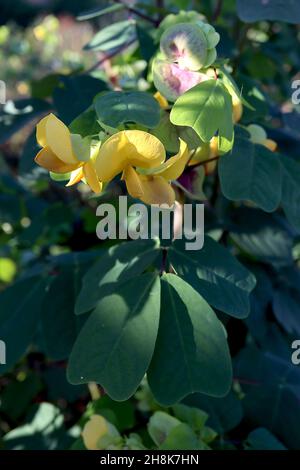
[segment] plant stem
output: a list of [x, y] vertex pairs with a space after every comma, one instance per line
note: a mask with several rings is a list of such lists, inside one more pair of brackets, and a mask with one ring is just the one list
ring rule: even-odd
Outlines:
[[125, 44], [117, 50], [112, 52], [112, 53], [104, 55], [103, 57], [92, 66], [83, 73], [90, 73], [92, 72], [102, 65], [104, 62], [113, 58], [130, 46], [137, 40], [135, 39], [129, 42], [130, 43]]
[[98, 387], [96, 383], [92, 382], [90, 382], [89, 384], [88, 382], [88, 387], [92, 400], [95, 401], [101, 398], [101, 394]]
[[132, 7], [130, 7], [123, 3], [122, 1], [118, 0], [113, 0], [114, 2], [122, 5], [130, 12], [139, 17], [151, 23], [156, 26], [156, 20], [155, 20], [149, 16]]
[[212, 19], [213, 22], [217, 21], [217, 20], [221, 13], [223, 5], [223, 0], [218, 0], [217, 3], [215, 10], [213, 14]]

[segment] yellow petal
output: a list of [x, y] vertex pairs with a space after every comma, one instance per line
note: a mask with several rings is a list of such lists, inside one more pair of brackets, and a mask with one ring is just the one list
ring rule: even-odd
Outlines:
[[163, 144], [154, 136], [146, 132], [138, 130], [129, 130], [119, 132], [110, 137], [101, 147], [95, 162], [96, 171], [100, 180], [104, 182], [109, 181], [125, 169], [128, 165], [137, 166], [144, 168], [152, 168], [157, 166], [164, 162], [166, 156]]
[[82, 436], [85, 446], [89, 450], [99, 450], [98, 443], [99, 439], [103, 436], [108, 433], [108, 424], [104, 417], [97, 415], [93, 415], [90, 419], [85, 425], [83, 429]]
[[81, 167], [76, 170], [75, 170], [71, 173], [69, 181], [66, 185], [66, 187], [72, 186], [76, 184], [81, 181], [84, 176], [83, 172], [83, 168]]
[[125, 179], [128, 192], [132, 197], [141, 199], [145, 204], [157, 204], [159, 205], [166, 204], [172, 207], [175, 202], [175, 192], [171, 186], [163, 177], [154, 175], [139, 175], [132, 167], [128, 167], [124, 170], [123, 177]]
[[41, 147], [45, 147], [47, 146], [46, 137], [46, 124], [48, 120], [50, 115], [46, 115], [41, 121], [40, 120], [36, 127], [36, 138], [38, 143]]
[[141, 181], [141, 176], [136, 172], [132, 166], [128, 166], [123, 170], [122, 180], [125, 180], [128, 191], [130, 195], [134, 198], [140, 198], [142, 197], [144, 192], [143, 189]]
[[275, 152], [277, 148], [277, 143], [274, 141], [270, 139], [266, 139], [263, 144], [266, 147], [273, 152]]
[[73, 165], [67, 164], [59, 159], [51, 150], [50, 148], [46, 147], [42, 149], [38, 153], [35, 158], [35, 162], [40, 166], [52, 172], [59, 173], [67, 173], [77, 169], [80, 165], [80, 163], [74, 164]]
[[178, 154], [168, 159], [165, 163], [160, 166], [160, 170], [154, 174], [161, 176], [167, 180], [176, 180], [182, 174], [189, 159], [190, 155], [187, 144], [180, 138], [180, 148]]
[[218, 138], [217, 137], [213, 137], [210, 142], [210, 152], [209, 159], [211, 159], [217, 157], [219, 154], [218, 142]]
[[158, 101], [159, 104], [162, 109], [167, 109], [169, 106], [168, 102], [164, 96], [159, 92], [158, 91], [154, 94], [154, 98]]
[[87, 183], [94, 193], [99, 194], [102, 190], [102, 183], [99, 179], [95, 170], [94, 164], [90, 161], [85, 164], [83, 168], [83, 172], [85, 179]]
[[243, 106], [241, 101], [239, 97], [235, 94], [232, 96], [233, 114], [233, 122], [235, 123], [239, 122], [242, 116], [243, 112]]
[[73, 152], [70, 133], [66, 125], [55, 116], [51, 113], [45, 123], [45, 136], [47, 145], [58, 158], [64, 162], [68, 164], [75, 164], [79, 162], [74, 155]]

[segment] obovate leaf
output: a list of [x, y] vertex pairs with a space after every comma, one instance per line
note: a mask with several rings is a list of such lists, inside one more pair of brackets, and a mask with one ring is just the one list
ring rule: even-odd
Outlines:
[[168, 253], [169, 259], [178, 274], [196, 290], [200, 293], [209, 304], [218, 309], [230, 315], [240, 318], [244, 318], [249, 314], [250, 308], [249, 296], [255, 285], [255, 277], [235, 259], [227, 249], [209, 237], [205, 237], [204, 247], [200, 250], [191, 252], [185, 250], [184, 240], [176, 240], [170, 248]]
[[113, 4], [106, 7], [99, 7], [88, 10], [81, 13], [77, 16], [77, 20], [79, 21], [83, 21], [91, 19], [108, 14], [109, 13], [114, 13], [117, 11], [123, 10], [127, 6], [121, 3], [115, 3], [117, 4]]
[[252, 202], [265, 211], [270, 212], [276, 210], [279, 205], [281, 197], [281, 187], [282, 175], [280, 161], [278, 156], [261, 145], [252, 144], [249, 140], [243, 139], [236, 139], [232, 152], [220, 158], [218, 166], [221, 188], [224, 195], [228, 199], [236, 201], [247, 200]]
[[83, 327], [76, 341], [69, 360], [68, 373], [68, 380], [74, 384], [87, 383], [91, 381], [99, 383], [107, 392], [112, 399], [119, 401], [128, 399], [136, 390], [146, 372], [153, 354], [158, 329], [160, 305], [160, 279], [155, 273], [148, 273], [131, 280], [121, 286], [110, 295], [103, 298], [99, 303]]
[[124, 47], [128, 46], [133, 43], [136, 39], [136, 25], [135, 21], [129, 20], [124, 21], [116, 22], [100, 30], [84, 48], [86, 50], [99, 51], [107, 53], [110, 53]]
[[234, 130], [232, 114], [232, 102], [230, 94], [219, 80], [207, 80], [194, 87], [178, 98], [173, 107], [170, 116], [171, 122], [176, 125], [192, 127], [203, 142], [209, 142], [218, 132], [219, 140], [219, 148], [222, 153], [226, 153], [232, 148], [234, 137]]
[[250, 0], [237, 0], [237, 6], [238, 14], [241, 20], [247, 22], [254, 22], [263, 20], [282, 21], [296, 24], [300, 22], [300, 14], [299, 3], [294, 0]]
[[103, 296], [113, 293], [117, 287], [126, 281], [142, 273], [146, 268], [152, 264], [160, 252], [158, 244], [152, 240], [139, 240], [131, 242], [123, 243], [117, 246], [110, 248], [88, 271], [83, 279], [83, 285], [76, 302], [75, 311], [76, 314], [82, 314], [94, 308]]
[[231, 382], [231, 362], [227, 343], [224, 328], [213, 311], [203, 298], [188, 284], [179, 277], [172, 274], [165, 274], [162, 278], [162, 303], [159, 330], [154, 355], [148, 373], [148, 381], [155, 398], [160, 404], [168, 406], [176, 403], [189, 394], [197, 391], [213, 396], [223, 396], [228, 392]]
[[112, 91], [98, 96], [95, 100], [95, 108], [100, 122], [112, 127], [116, 127], [125, 122], [133, 122], [153, 129], [158, 123], [160, 119], [160, 108], [156, 99], [150, 94], [146, 92], [130, 92]]
[[300, 162], [294, 160], [288, 157], [282, 155], [280, 159], [283, 173], [282, 182], [282, 198], [281, 203], [287, 218], [290, 223], [298, 230], [300, 230], [300, 209], [299, 211], [300, 203]]

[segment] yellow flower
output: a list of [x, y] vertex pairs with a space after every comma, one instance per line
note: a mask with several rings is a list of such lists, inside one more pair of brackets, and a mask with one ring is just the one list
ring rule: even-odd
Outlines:
[[78, 182], [84, 178], [87, 183], [95, 193], [101, 192], [102, 184], [99, 180], [95, 171], [94, 165], [94, 161], [100, 147], [91, 147], [87, 155], [83, 150], [83, 140], [80, 135], [70, 133], [66, 125], [51, 113], [40, 121], [37, 126], [37, 140], [39, 145], [43, 147], [39, 152], [35, 158], [35, 162], [42, 167], [52, 172], [62, 174], [72, 172], [70, 180], [66, 186], [69, 186]]
[[243, 106], [241, 101], [239, 97], [235, 94], [232, 95], [233, 114], [233, 122], [235, 123], [239, 122], [242, 116], [243, 112]]
[[275, 152], [277, 148], [277, 143], [271, 139], [268, 138], [267, 135], [266, 131], [260, 126], [255, 124], [251, 124], [246, 127], [246, 129], [250, 134], [250, 139], [253, 143], [262, 145], [269, 149], [270, 151]]
[[98, 177], [103, 183], [111, 180], [117, 175], [122, 172], [122, 179], [125, 180], [128, 192], [132, 197], [140, 199], [147, 204], [164, 204], [173, 205], [175, 201], [175, 193], [169, 181], [177, 179], [182, 173], [189, 158], [189, 154], [187, 146], [185, 142], [181, 140], [179, 153], [166, 161], [166, 153], [163, 144], [154, 136], [146, 132], [138, 130], [127, 130], [116, 133], [112, 136], [103, 144], [95, 161], [95, 166]]
[[120, 437], [120, 436], [116, 428], [110, 423], [102, 416], [98, 415], [92, 415], [87, 423], [86, 423], [82, 432], [82, 436], [84, 443], [85, 447], [89, 450], [103, 450], [108, 448], [112, 448], [114, 443], [116, 444]]
[[209, 143], [205, 143], [194, 152], [192, 157], [189, 162], [189, 166], [196, 165], [200, 163], [203, 163], [205, 170], [206, 175], [213, 173], [216, 167], [217, 163], [217, 159], [215, 159], [219, 156], [218, 145], [218, 137], [213, 137]]

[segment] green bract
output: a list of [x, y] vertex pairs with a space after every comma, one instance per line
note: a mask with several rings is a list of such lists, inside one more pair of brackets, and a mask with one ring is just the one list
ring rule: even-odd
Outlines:
[[179, 23], [195, 23], [198, 21], [204, 21], [205, 19], [204, 15], [201, 14], [195, 11], [185, 11], [181, 10], [178, 14], [170, 14], [166, 16], [160, 24], [157, 33], [157, 37], [161, 37], [161, 36], [166, 30], [167, 29]]
[[177, 63], [180, 67], [195, 71], [208, 67], [216, 60], [217, 54], [215, 48], [221, 38], [212, 26], [201, 21], [197, 21], [197, 23], [179, 23], [167, 29], [161, 37], [160, 45], [162, 53], [170, 60]]

